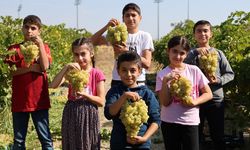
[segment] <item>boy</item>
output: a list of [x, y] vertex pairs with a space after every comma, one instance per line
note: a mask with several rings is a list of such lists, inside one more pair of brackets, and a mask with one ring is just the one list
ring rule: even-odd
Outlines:
[[[127, 51], [133, 51], [137, 52], [140, 56], [142, 61], [142, 72], [137, 81], [140, 84], [145, 84], [146, 76], [146, 69], [149, 69], [150, 65], [151, 65], [152, 53], [154, 49], [153, 42], [151, 35], [147, 32], [146, 32], [139, 30], [139, 25], [142, 19], [140, 7], [137, 4], [133, 3], [129, 3], [123, 8], [122, 13], [122, 18], [124, 23], [126, 24], [128, 33], [128, 38], [126, 43], [120, 44], [122, 45], [116, 44], [112, 45], [114, 49], [114, 52], [116, 57], [120, 54]], [[94, 34], [91, 38], [94, 44], [96, 45], [101, 38], [103, 33], [107, 30], [109, 26], [116, 26], [119, 22], [119, 21], [115, 19], [111, 19], [104, 27]], [[120, 78], [116, 69], [117, 65], [116, 61], [115, 59], [112, 75], [112, 81], [111, 86], [118, 84], [121, 84]]]
[[[12, 72], [12, 114], [13, 120], [14, 138], [14, 142], [13, 149], [25, 149], [25, 141], [29, 119], [30, 115], [31, 115], [36, 130], [43, 149], [52, 150], [53, 148], [51, 136], [49, 129], [48, 109], [50, 108], [50, 103], [48, 89], [48, 83], [46, 71], [48, 69], [51, 62], [50, 50], [48, 45], [44, 44], [40, 36], [42, 24], [40, 18], [34, 15], [30, 15], [24, 18], [23, 23], [22, 30], [24, 38], [24, 42], [10, 46], [9, 50], [16, 50], [16, 55], [11, 56], [5, 60], [10, 66], [15, 65], [17, 69], [16, 71]], [[24, 61], [24, 57], [20, 50], [20, 45], [28, 41], [32, 41], [38, 46], [39, 50], [39, 55], [33, 63], [28, 67]]]
[[214, 148], [217, 150], [221, 150], [225, 149], [224, 136], [224, 103], [223, 98], [224, 100], [223, 86], [234, 79], [234, 73], [230, 65], [223, 52], [214, 48], [210, 47], [209, 42], [210, 38], [212, 38], [212, 27], [209, 21], [204, 20], [200, 20], [194, 25], [193, 29], [194, 37], [198, 44], [198, 48], [191, 50], [186, 59], [186, 62], [191, 64], [198, 65], [198, 55], [206, 55], [210, 51], [215, 49], [218, 54], [218, 63], [216, 71], [215, 76], [207, 76], [210, 82], [209, 85], [212, 91], [213, 95], [212, 101], [208, 101], [200, 106], [200, 116], [201, 122], [199, 127], [200, 139], [204, 141], [203, 132], [204, 120], [207, 119], [210, 131], [210, 135], [212, 139], [214, 144]]
[[[110, 146], [111, 150], [119, 150], [127, 148], [134, 149], [140, 149], [149, 150], [151, 145], [150, 138], [157, 130], [160, 124], [159, 104], [155, 97], [154, 93], [146, 86], [144, 85], [139, 86], [136, 81], [141, 73], [141, 60], [139, 55], [133, 52], [125, 52], [118, 56], [117, 65], [117, 69], [121, 79], [122, 83], [112, 87], [107, 93], [106, 97], [106, 101], [104, 113], [105, 117], [110, 120], [111, 118], [113, 121], [113, 127], [111, 135]], [[125, 103], [129, 99], [134, 102], [140, 99], [143, 99], [148, 107], [148, 113], [149, 117], [148, 121], [141, 126], [138, 135], [132, 138], [126, 136], [126, 132], [125, 127], [121, 121], [119, 117], [121, 108]]]

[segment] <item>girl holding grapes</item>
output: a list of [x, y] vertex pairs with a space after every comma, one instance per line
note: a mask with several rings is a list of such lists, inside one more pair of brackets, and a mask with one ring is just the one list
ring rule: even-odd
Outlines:
[[[211, 91], [208, 85], [208, 80], [198, 67], [190, 65], [183, 63], [184, 59], [185, 59], [190, 48], [188, 42], [186, 38], [181, 36], [175, 36], [169, 40], [168, 45], [167, 51], [169, 58], [170, 64], [165, 68], [157, 73], [156, 84], [156, 91], [159, 97], [161, 105], [161, 118], [162, 122], [161, 126], [165, 147], [168, 150], [199, 150], [198, 133], [198, 125], [200, 121], [199, 116], [199, 105], [211, 99], [212, 95]], [[188, 87], [191, 86], [191, 91], [188, 96], [191, 97], [188, 104], [184, 101], [185, 97], [178, 97], [171, 92], [186, 92], [184, 87]], [[180, 78], [184, 78], [189, 79], [184, 81], [190, 81], [188, 86], [182, 86], [172, 87], [174, 81], [182, 79]], [[175, 91], [171, 90], [171, 88], [175, 88]]]
[[[84, 38], [76, 39], [72, 44], [72, 49], [74, 61], [73, 63], [66, 64], [63, 68], [55, 77], [50, 86], [51, 88], [55, 88], [59, 86], [67, 79], [69, 80], [69, 85], [68, 100], [64, 108], [62, 120], [62, 148], [69, 150], [100, 150], [100, 128], [98, 112], [98, 107], [104, 105], [105, 97], [105, 92], [104, 85], [105, 77], [102, 71], [98, 69], [94, 68], [94, 59], [93, 61], [94, 53], [94, 48], [92, 44], [89, 40]], [[86, 81], [86, 77], [88, 82], [81, 82], [81, 80], [77, 80], [80, 82], [70, 82], [75, 80], [71, 78], [76, 78], [79, 76], [73, 72], [77, 73], [77, 69], [78, 71], [82, 70], [86, 71], [88, 75], [81, 76], [83, 81]], [[83, 85], [74, 85], [76, 84], [85, 84], [83, 89], [78, 89]], [[74, 72], [71, 71], [74, 70]]]

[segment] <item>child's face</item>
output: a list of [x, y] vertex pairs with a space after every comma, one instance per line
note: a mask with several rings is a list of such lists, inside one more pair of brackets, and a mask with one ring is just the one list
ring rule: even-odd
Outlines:
[[169, 49], [168, 50], [169, 58], [171, 66], [172, 65], [178, 67], [180, 67], [182, 64], [187, 55], [187, 51], [185, 51], [181, 45], [178, 45]]
[[123, 20], [127, 27], [128, 31], [133, 30], [138, 28], [140, 22], [142, 17], [138, 14], [138, 12], [132, 9], [129, 9], [129, 10], [125, 12], [123, 16]]
[[91, 59], [93, 56], [93, 55], [90, 51], [88, 46], [86, 45], [80, 45], [82, 46], [78, 46], [74, 47], [73, 54], [74, 61], [78, 63], [81, 67], [82, 69], [86, 69], [90, 64], [91, 66]]
[[195, 39], [199, 45], [204, 45], [209, 44], [209, 40], [212, 36], [212, 34], [211, 29], [209, 25], [203, 24], [205, 25], [198, 25], [195, 30], [194, 37], [195, 35]]
[[23, 36], [24, 34], [24, 38], [27, 42], [27, 40], [31, 40], [32, 37], [36, 37], [40, 35], [40, 28], [36, 25], [35, 24], [31, 24], [27, 23], [28, 24], [24, 24], [22, 28]]
[[119, 68], [118, 71], [119, 77], [120, 75], [121, 80], [126, 86], [131, 87], [135, 87], [137, 86], [137, 82], [136, 82], [138, 77], [139, 77], [141, 73], [141, 69], [139, 67], [135, 62], [126, 61], [121, 63]]

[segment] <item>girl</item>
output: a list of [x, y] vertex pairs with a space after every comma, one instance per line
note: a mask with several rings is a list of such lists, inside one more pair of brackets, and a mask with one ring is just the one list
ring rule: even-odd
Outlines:
[[105, 95], [104, 84], [105, 78], [103, 72], [91, 66], [93, 65], [94, 49], [92, 44], [89, 40], [82, 38], [75, 40], [72, 44], [72, 50], [73, 54], [74, 62], [66, 65], [64, 67], [56, 76], [52, 82], [50, 87], [55, 88], [61, 85], [65, 80], [65, 76], [69, 70], [73, 69], [86, 70], [89, 74], [89, 81], [84, 91], [78, 92], [74, 92], [70, 84], [69, 85], [68, 100], [64, 108], [62, 120], [62, 149], [69, 150], [96, 150], [100, 149], [100, 139], [98, 110], [98, 106], [104, 106], [104, 101]]
[[[118, 56], [117, 65], [117, 69], [121, 79], [122, 83], [116, 86], [110, 88], [106, 96], [106, 101], [104, 114], [107, 119], [112, 119], [113, 123], [113, 127], [111, 135], [110, 146], [110, 150], [138, 149], [149, 150], [151, 145], [150, 137], [156, 132], [160, 124], [160, 117], [159, 104], [154, 94], [147, 86], [143, 85], [138, 86], [137, 79], [141, 73], [141, 60], [140, 56], [136, 53], [132, 52], [125, 52]], [[145, 102], [148, 107], [148, 113], [149, 117], [148, 121], [141, 126], [138, 135], [132, 138], [128, 136], [126, 136], [126, 132], [125, 127], [121, 121], [119, 117], [121, 108], [128, 99], [132, 101], [136, 101], [140, 99], [141, 97]]]
[[[200, 121], [199, 116], [199, 105], [211, 99], [212, 98], [212, 94], [208, 84], [209, 81], [207, 79], [198, 67], [190, 65], [183, 63], [184, 59], [185, 59], [190, 48], [187, 39], [183, 37], [179, 36], [174, 36], [168, 43], [168, 47], [167, 51], [169, 58], [170, 64], [164, 69], [157, 73], [156, 86], [156, 91], [159, 97], [161, 105], [161, 116], [162, 124], [161, 124], [165, 147], [168, 150], [199, 150], [198, 133], [198, 125]], [[170, 82], [177, 77], [175, 76], [181, 76], [185, 77], [191, 81], [192, 87], [192, 92], [189, 94], [192, 98], [191, 103], [187, 104], [182, 103], [178, 98], [170, 96]]]

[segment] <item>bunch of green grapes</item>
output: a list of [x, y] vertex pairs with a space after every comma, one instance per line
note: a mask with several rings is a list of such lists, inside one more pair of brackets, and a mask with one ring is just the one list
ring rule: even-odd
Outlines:
[[127, 133], [127, 136], [132, 137], [138, 136], [137, 135], [138, 133], [142, 124], [147, 122], [148, 118], [149, 118], [148, 113], [148, 107], [145, 102], [145, 101], [141, 99], [135, 102], [130, 102], [128, 99], [126, 102], [123, 106], [121, 110], [120, 117], [119, 117], [124, 125]]
[[83, 91], [84, 87], [87, 85], [89, 78], [89, 74], [88, 72], [84, 70], [73, 69], [71, 70], [67, 73], [65, 77], [69, 82], [72, 86], [72, 87], [75, 91], [79, 92]]
[[200, 57], [199, 58], [199, 63], [200, 67], [205, 73], [206, 74], [209, 76], [215, 76], [216, 68], [217, 70], [218, 55], [216, 51], [214, 50], [212, 51], [210, 51], [207, 55], [203, 55]]
[[173, 96], [179, 98], [183, 103], [188, 105], [192, 103], [192, 97], [190, 95], [192, 90], [192, 86], [190, 80], [187, 79], [187, 78], [180, 76], [178, 78], [171, 81], [170, 86], [170, 92], [171, 96]]
[[29, 41], [25, 42], [26, 43], [20, 45], [20, 49], [22, 54], [24, 57], [24, 61], [28, 68], [32, 62], [38, 57], [39, 53], [39, 49], [37, 45], [33, 42], [32, 41]]
[[113, 27], [109, 26], [108, 28], [107, 35], [107, 39], [111, 44], [118, 43], [118, 44], [123, 43], [127, 41], [128, 34], [126, 25], [124, 23], [120, 24], [122, 23], [118, 24], [117, 26]]

